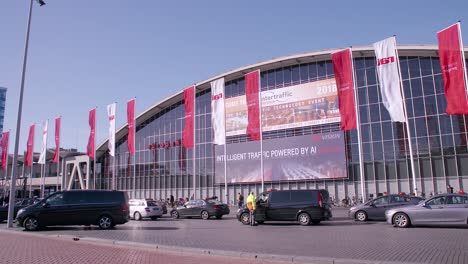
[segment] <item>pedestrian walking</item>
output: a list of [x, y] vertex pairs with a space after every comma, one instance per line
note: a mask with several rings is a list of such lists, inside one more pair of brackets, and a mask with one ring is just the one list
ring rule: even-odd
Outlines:
[[255, 225], [255, 218], [256, 202], [256, 198], [254, 194], [254, 192], [251, 192], [247, 199], [247, 206], [249, 210], [250, 214], [250, 225], [253, 226]]
[[237, 196], [238, 203], [238, 207], [240, 208], [242, 207], [244, 202], [244, 198], [242, 194], [240, 193], [238, 193], [238, 198]]

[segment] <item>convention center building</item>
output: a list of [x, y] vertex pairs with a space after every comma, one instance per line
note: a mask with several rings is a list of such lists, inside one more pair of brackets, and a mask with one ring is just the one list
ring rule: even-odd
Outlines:
[[[184, 94], [183, 90], [155, 104], [136, 116], [135, 155], [130, 157], [127, 146], [128, 126], [117, 129], [115, 157], [109, 156], [107, 140], [97, 147], [97, 169], [94, 184], [96, 189], [114, 189], [128, 191], [130, 197], [164, 199], [172, 195], [177, 199], [190, 197], [201, 198], [216, 196], [223, 201], [234, 202], [238, 193], [246, 194], [251, 191], [259, 194], [262, 190], [260, 163], [260, 141], [252, 141], [245, 133], [247, 118], [244, 75], [254, 70], [260, 70], [263, 142], [263, 168], [264, 190], [325, 189], [337, 200], [361, 196], [361, 184], [364, 184], [366, 197], [374, 197], [387, 193], [412, 193], [414, 175], [418, 194], [427, 196], [447, 191], [449, 185], [455, 192], [468, 187], [468, 117], [464, 115], [447, 115], [443, 79], [436, 45], [398, 45], [398, 52], [410, 134], [409, 140], [405, 123], [393, 122], [381, 101], [373, 46], [353, 47], [352, 53], [355, 73], [363, 159], [364, 182], [361, 182], [357, 130], [341, 131], [336, 84], [330, 55], [342, 49], [334, 49], [303, 53], [274, 59], [242, 67], [196, 83], [195, 148], [184, 149], [181, 140], [185, 122]], [[211, 103], [212, 97], [210, 82], [220, 78], [225, 79], [225, 105], [226, 145], [213, 145], [213, 136]], [[412, 142], [414, 172], [413, 176], [408, 140]]]

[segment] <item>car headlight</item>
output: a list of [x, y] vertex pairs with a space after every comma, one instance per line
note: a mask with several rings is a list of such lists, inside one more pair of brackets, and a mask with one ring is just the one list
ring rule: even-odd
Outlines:
[[24, 209], [20, 209], [17, 214], [17, 216], [22, 215], [20, 214], [24, 213], [25, 210]]

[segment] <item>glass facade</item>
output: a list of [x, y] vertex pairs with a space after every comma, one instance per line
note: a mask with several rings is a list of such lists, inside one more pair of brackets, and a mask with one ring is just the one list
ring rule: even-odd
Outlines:
[[2, 87], [0, 87], [0, 131], [3, 131], [4, 115], [5, 110], [6, 98], [7, 89]]
[[[117, 142], [115, 161], [107, 153], [98, 158], [101, 168], [96, 179], [96, 188], [112, 189], [112, 175], [115, 169], [115, 189], [130, 191], [131, 196], [142, 197], [165, 198], [172, 194], [179, 198], [193, 195], [194, 183], [197, 197], [213, 196], [224, 197], [224, 184], [215, 183], [213, 134], [211, 123], [211, 92], [207, 89], [196, 94], [196, 148], [187, 150], [179, 146], [184, 124], [184, 110], [183, 99], [144, 121], [137, 127], [136, 138], [135, 171], [133, 159], [127, 151], [126, 136]], [[468, 154], [467, 115], [448, 116], [445, 112], [446, 104], [438, 57], [422, 56], [400, 56], [400, 64], [414, 156], [415, 173], [418, 190], [427, 194], [431, 193], [444, 192], [448, 184], [460, 189], [467, 184], [468, 166]], [[411, 192], [412, 188], [409, 149], [405, 124], [392, 122], [381, 100], [374, 56], [354, 58], [364, 163], [365, 187], [368, 194]], [[272, 182], [266, 184], [265, 189], [292, 189], [327, 188], [335, 198], [358, 195], [360, 178], [357, 134], [355, 130], [345, 132], [345, 139], [348, 179], [343, 180]], [[330, 59], [281, 67], [261, 72], [261, 90], [265, 91], [334, 77], [333, 69]], [[264, 140], [322, 133], [340, 130], [338, 123], [264, 132]], [[226, 98], [245, 94], [245, 83], [242, 77], [226, 82], [225, 87]], [[260, 191], [259, 184], [229, 184], [228, 197], [232, 202], [237, 192]], [[245, 135], [227, 137], [227, 145], [251, 140]], [[195, 150], [195, 180], [193, 173], [192, 155]]]

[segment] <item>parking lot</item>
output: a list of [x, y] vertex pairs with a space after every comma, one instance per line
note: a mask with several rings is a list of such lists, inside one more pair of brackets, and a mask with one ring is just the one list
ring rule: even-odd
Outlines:
[[[235, 217], [235, 210], [220, 220], [212, 219], [208, 220], [194, 219], [172, 219], [167, 215], [157, 220], [131, 221], [112, 230], [101, 230], [96, 227], [85, 228], [80, 226], [62, 227], [51, 227], [34, 233], [49, 236], [68, 236], [73, 237], [103, 239], [108, 241], [133, 242], [169, 247], [176, 249], [194, 248], [204, 252], [211, 251], [215, 254], [219, 252], [240, 252], [261, 255], [297, 256], [340, 259], [347, 259], [373, 261], [386, 261], [420, 263], [468, 263], [468, 229], [463, 227], [454, 228], [432, 227], [419, 227], [403, 229], [395, 228], [383, 222], [370, 222], [360, 223], [347, 218], [347, 211], [341, 207], [333, 210], [334, 216], [334, 221], [323, 222], [319, 225], [301, 226], [292, 222], [269, 222], [254, 227], [242, 225]], [[14, 228], [15, 231], [22, 232], [22, 228]], [[1, 227], [5, 228], [6, 224], [2, 222]]]

